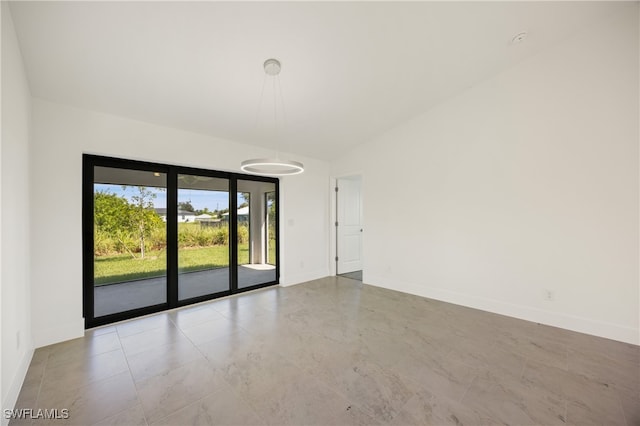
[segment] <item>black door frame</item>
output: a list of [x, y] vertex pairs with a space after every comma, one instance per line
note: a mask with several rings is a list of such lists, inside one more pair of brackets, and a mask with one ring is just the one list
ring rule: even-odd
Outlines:
[[[83, 277], [83, 315], [85, 319], [85, 329], [124, 320], [234, 294], [253, 290], [278, 284], [280, 275], [279, 256], [280, 243], [279, 238], [279, 178], [252, 175], [133, 160], [87, 154], [83, 154], [82, 213]], [[95, 166], [167, 173], [167, 263], [166, 267], [167, 279], [167, 302], [94, 318], [94, 171]], [[230, 283], [229, 290], [183, 300], [178, 300], [178, 226], [177, 222], [178, 202], [178, 174], [187, 174], [229, 179], [229, 241]], [[237, 219], [237, 180], [249, 180], [273, 183], [275, 187], [276, 207], [276, 249], [275, 281], [238, 289]]]

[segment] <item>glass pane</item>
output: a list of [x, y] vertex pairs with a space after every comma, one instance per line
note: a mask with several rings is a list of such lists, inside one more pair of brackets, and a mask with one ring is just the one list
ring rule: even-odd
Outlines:
[[267, 263], [276, 266], [276, 196], [276, 192], [268, 192], [266, 195], [266, 231], [267, 247], [266, 245], [267, 253]]
[[[275, 200], [275, 183], [241, 180], [237, 180], [238, 190], [237, 196], [238, 204], [237, 218], [238, 234], [238, 288], [244, 288], [260, 284], [270, 283], [276, 281], [275, 260], [275, 204], [272, 200], [271, 205], [274, 209], [272, 215], [269, 214], [269, 194], [274, 194], [270, 197]], [[273, 220], [273, 232], [269, 232], [269, 220]], [[273, 249], [269, 248], [271, 235], [273, 239]]]
[[238, 209], [237, 214], [238, 262], [239, 265], [245, 265], [249, 263], [251, 248], [249, 244], [250, 234], [250, 219], [249, 214], [251, 195], [249, 192], [239, 192], [237, 202]]
[[104, 167], [94, 167], [94, 317], [98, 317], [143, 307], [166, 303], [166, 177], [165, 173]]
[[179, 269], [178, 286], [178, 296], [180, 300], [227, 291], [230, 289], [229, 258], [229, 222], [228, 218], [229, 198], [229, 184], [227, 179], [190, 175], [178, 175], [178, 265]]

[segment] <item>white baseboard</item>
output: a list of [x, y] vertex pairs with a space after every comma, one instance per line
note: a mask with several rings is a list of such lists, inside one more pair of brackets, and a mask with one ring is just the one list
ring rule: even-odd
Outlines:
[[503, 315], [565, 329], [637, 345], [640, 344], [640, 329], [611, 323], [596, 321], [591, 319], [537, 308], [523, 305], [518, 305], [492, 299], [484, 298], [437, 288], [419, 285], [414, 283], [400, 282], [395, 279], [391, 280], [384, 277], [367, 275], [365, 283], [371, 285], [407, 293]]
[[35, 348], [46, 346], [64, 341], [73, 339], [84, 336], [84, 319], [80, 317], [80, 319], [71, 323], [67, 323], [56, 327], [40, 330], [33, 330]]
[[[8, 425], [9, 419], [5, 418], [4, 411], [6, 409], [13, 409], [15, 406], [17, 401], [23, 384], [29, 367], [34, 353], [33, 345], [31, 348], [26, 351], [11, 381], [11, 385], [7, 394], [2, 402], [2, 408], [1, 425], [4, 426]], [[7, 372], [3, 372], [5, 375]]]
[[318, 270], [308, 273], [286, 276], [281, 277], [280, 282], [280, 286], [286, 287], [318, 279], [323, 278], [328, 276], [329, 274], [328, 270], [322, 269], [323, 270]]

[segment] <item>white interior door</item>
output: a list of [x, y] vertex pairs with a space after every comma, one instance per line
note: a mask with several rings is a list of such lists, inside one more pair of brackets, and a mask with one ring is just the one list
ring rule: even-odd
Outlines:
[[363, 235], [362, 218], [362, 208], [361, 179], [358, 175], [357, 177], [341, 178], [337, 180], [337, 259], [337, 273], [341, 274], [355, 271], [362, 270], [362, 239]]

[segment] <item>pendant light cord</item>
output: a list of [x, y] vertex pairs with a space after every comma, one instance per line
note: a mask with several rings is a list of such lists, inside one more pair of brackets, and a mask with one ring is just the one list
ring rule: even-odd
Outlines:
[[[276, 159], [280, 159], [280, 144], [277, 109], [277, 103], [278, 93], [280, 94], [281, 114], [284, 127], [284, 101], [282, 91], [281, 83], [278, 75], [272, 76], [273, 104], [274, 134], [276, 141], [276, 145], [275, 149], [276, 153]], [[260, 114], [264, 101], [264, 96], [268, 75], [265, 73], [263, 80], [258, 107], [256, 111], [253, 129], [254, 129], [254, 134], [258, 134], [258, 126]]]
[[278, 80], [277, 81], [280, 97], [281, 111], [281, 117], [283, 133], [283, 137], [285, 140], [285, 149], [290, 153], [288, 141], [286, 137], [284, 130], [286, 127], [287, 120], [286, 117], [286, 113], [283, 94], [282, 85], [280, 79], [279, 74], [274, 77]]
[[276, 140], [276, 159], [279, 159], [280, 150], [279, 149], [279, 136], [277, 116], [277, 104], [276, 79], [279, 76], [277, 75], [273, 77], [273, 97], [274, 119], [274, 133]]
[[253, 134], [256, 135], [258, 134], [258, 124], [260, 113], [262, 106], [264, 97], [264, 93], [266, 84], [267, 75], [265, 74], [263, 77], [262, 89], [261, 90], [260, 97], [257, 109], [256, 110], [255, 118], [253, 128]]

